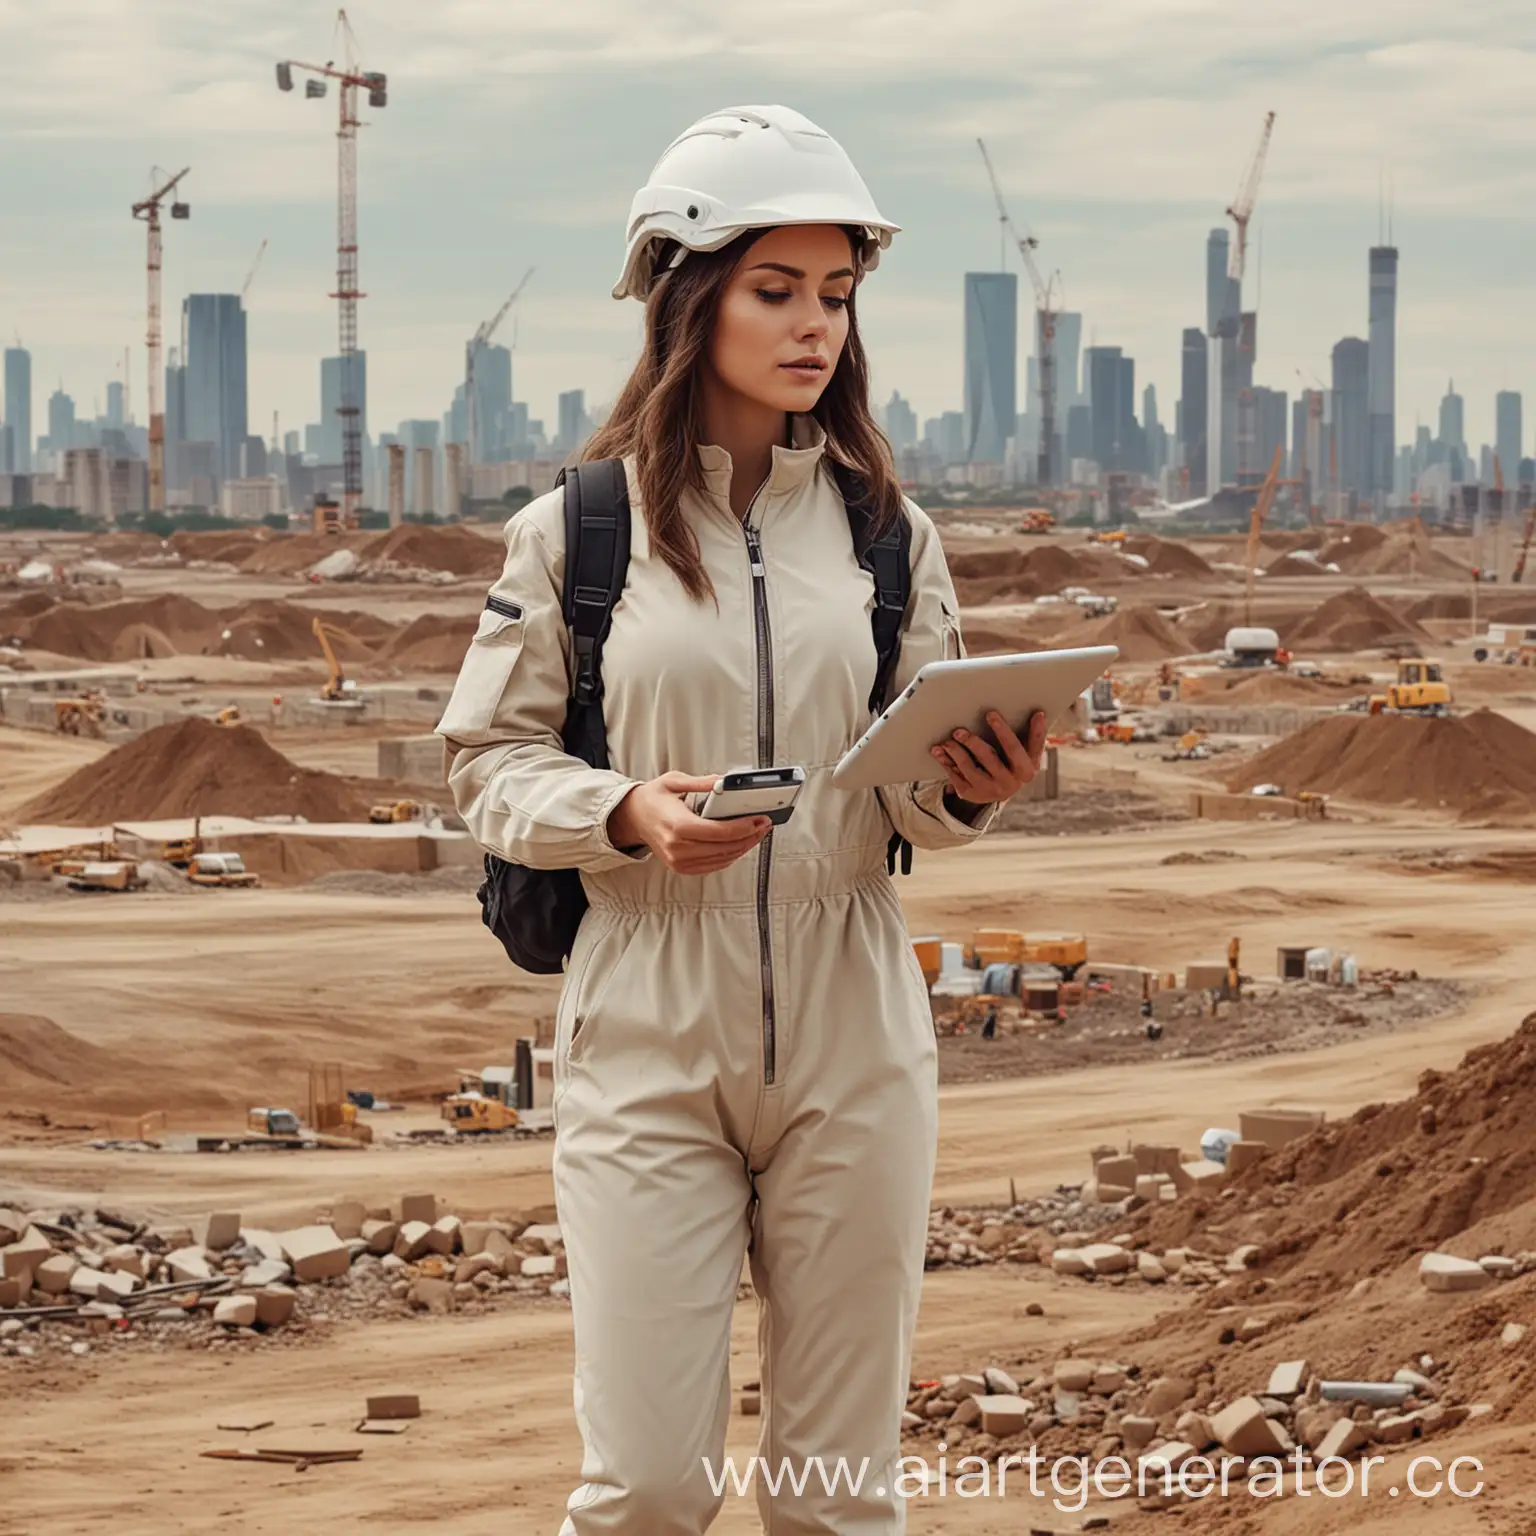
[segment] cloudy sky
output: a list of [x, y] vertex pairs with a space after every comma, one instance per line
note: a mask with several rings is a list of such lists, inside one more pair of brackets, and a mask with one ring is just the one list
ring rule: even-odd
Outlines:
[[[630, 196], [670, 137], [710, 107], [779, 100], [798, 107], [844, 141], [888, 216], [905, 226], [861, 303], [881, 397], [899, 388], [924, 416], [960, 406], [962, 272], [998, 264], [997, 222], [974, 138], [985, 136], [1016, 216], [1031, 224], [1090, 340], [1124, 346], [1172, 419], [1180, 329], [1202, 319], [1204, 239], [1235, 191], [1266, 109], [1278, 114], [1250, 260], [1249, 303], [1261, 278], [1259, 380], [1290, 392], [1327, 375], [1333, 341], [1366, 331], [1366, 249], [1378, 236], [1381, 185], [1390, 185], [1400, 269], [1398, 437], [1434, 418], [1448, 375], [1466, 395], [1469, 438], [1490, 439], [1495, 390], [1526, 391], [1526, 452], [1536, 432], [1536, 7], [1527, 0], [1081, 0], [486, 0], [356, 0], [349, 10], [366, 65], [390, 75], [390, 106], [368, 114], [361, 149], [362, 340], [369, 353], [371, 429], [442, 413], [463, 370], [463, 340], [533, 265], [518, 332], [516, 393], [553, 427], [557, 391], [580, 385], [594, 404], [611, 397], [637, 344], [639, 306], [610, 299]], [[277, 92], [272, 62], [337, 56], [335, 9], [315, 0], [0, 0], [0, 333], [34, 351], [36, 418], [59, 380], [93, 414], [131, 346], [134, 413], [144, 419], [143, 229], [128, 213], [154, 167], [188, 166], [192, 221], [167, 228], [167, 313], [187, 291], [238, 291], [263, 237], [270, 243], [251, 291], [251, 430], [293, 429], [318, 416], [318, 356], [334, 350], [335, 104]]]

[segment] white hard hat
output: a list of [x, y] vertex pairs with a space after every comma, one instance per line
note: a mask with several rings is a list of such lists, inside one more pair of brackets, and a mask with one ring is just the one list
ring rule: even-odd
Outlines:
[[835, 224], [863, 229], [865, 237], [859, 255], [863, 270], [872, 270], [900, 227], [884, 218], [845, 151], [829, 134], [798, 112], [782, 106], [744, 106], [715, 111], [698, 120], [668, 146], [633, 199], [628, 223], [625, 267], [612, 296], [646, 298], [653, 283], [658, 245], [667, 240], [680, 245], [672, 266], [689, 251], [717, 250], [747, 230], [797, 224]]

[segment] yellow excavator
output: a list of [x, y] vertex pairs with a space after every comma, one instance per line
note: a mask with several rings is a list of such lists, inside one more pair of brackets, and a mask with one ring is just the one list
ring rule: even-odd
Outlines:
[[1422, 658], [1405, 658], [1398, 661], [1396, 681], [1388, 686], [1384, 694], [1371, 696], [1368, 710], [1372, 714], [1414, 714], [1448, 717], [1451, 712], [1452, 696], [1449, 684], [1444, 680], [1442, 664]]
[[374, 805], [370, 808], [369, 819], [372, 824], [389, 824], [400, 823], [422, 819], [424, 812], [422, 804], [418, 801], [410, 799], [404, 799], [391, 802], [383, 802]]
[[317, 615], [312, 622], [312, 631], [319, 643], [330, 670], [330, 676], [320, 690], [320, 698], [327, 702], [361, 702], [358, 696], [356, 683], [345, 676], [344, 669], [330, 642], [332, 637], [356, 640], [355, 636], [341, 627], [327, 623]]

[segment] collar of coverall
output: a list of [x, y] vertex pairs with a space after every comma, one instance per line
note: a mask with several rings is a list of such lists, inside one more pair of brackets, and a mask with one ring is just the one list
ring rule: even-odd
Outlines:
[[[812, 416], [796, 414], [791, 416], [791, 446], [775, 445], [773, 449], [772, 466], [765, 486], [760, 494], [782, 495], [809, 483], [814, 477], [826, 446], [826, 432]], [[697, 449], [708, 495], [717, 507], [730, 511], [730, 491], [733, 465], [729, 451], [712, 444], [700, 444]]]

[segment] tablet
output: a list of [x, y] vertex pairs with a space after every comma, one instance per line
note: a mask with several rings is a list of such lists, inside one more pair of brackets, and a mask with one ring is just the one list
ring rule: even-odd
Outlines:
[[931, 755], [931, 748], [961, 727], [991, 739], [985, 716], [993, 708], [1005, 715], [1022, 739], [1031, 715], [1041, 710], [1054, 725], [1119, 655], [1115, 645], [1009, 654], [933, 662], [921, 667], [905, 692], [893, 701], [835, 767], [830, 781], [846, 790], [946, 779], [944, 766]]

